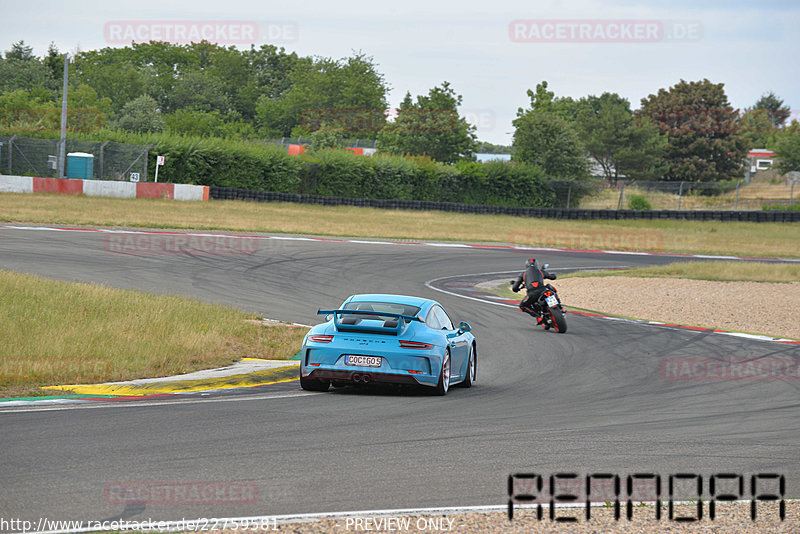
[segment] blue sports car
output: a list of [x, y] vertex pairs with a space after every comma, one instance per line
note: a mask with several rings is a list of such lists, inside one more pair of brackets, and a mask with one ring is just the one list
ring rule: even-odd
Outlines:
[[441, 305], [436, 301], [415, 297], [385, 294], [363, 294], [350, 296], [338, 310], [318, 310], [317, 314], [326, 316], [326, 322], [313, 327], [304, 338], [301, 351], [300, 381], [302, 389], [314, 391], [327, 391], [330, 385], [340, 387], [350, 384], [384, 383], [403, 384], [417, 384], [430, 387], [439, 395], [445, 395], [453, 384], [471, 387], [476, 378], [477, 358], [476, 342], [468, 323], [462, 322], [456, 327]]

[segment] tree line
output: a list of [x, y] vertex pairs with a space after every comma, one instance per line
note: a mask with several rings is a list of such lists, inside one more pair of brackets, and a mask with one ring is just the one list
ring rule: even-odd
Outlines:
[[[319, 150], [344, 146], [346, 138], [375, 139], [380, 152], [399, 155], [422, 156], [447, 165], [472, 160], [479, 149], [496, 153], [503, 148], [477, 141], [476, 128], [457, 112], [463, 99], [446, 80], [420, 96], [407, 93], [390, 120], [387, 116], [389, 86], [374, 59], [360, 51], [344, 58], [304, 57], [269, 44], [242, 50], [204, 42], [182, 45], [152, 42], [76, 53], [70, 65], [69, 124], [72, 131], [102, 137], [112, 131], [218, 138], [243, 141], [305, 135]], [[791, 109], [773, 92], [766, 93], [750, 108], [740, 111], [731, 107], [721, 82], [683, 81], [643, 98], [635, 111], [628, 100], [613, 92], [579, 98], [557, 97], [545, 80], [527, 93], [531, 104], [517, 111], [511, 149], [513, 161], [537, 168], [549, 179], [576, 180], [599, 174], [608, 179], [715, 181], [741, 178], [746, 151], [756, 147], [777, 150], [782, 171], [800, 170], [800, 126], [796, 120], [787, 125]], [[33, 134], [58, 129], [64, 57], [52, 43], [44, 57], [34, 56], [32, 48], [19, 41], [0, 58], [0, 128], [8, 132]]]

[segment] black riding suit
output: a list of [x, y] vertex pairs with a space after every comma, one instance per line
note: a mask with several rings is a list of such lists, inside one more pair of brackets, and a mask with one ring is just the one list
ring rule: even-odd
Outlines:
[[524, 282], [527, 293], [526, 297], [521, 301], [519, 306], [521, 310], [533, 315], [539, 315], [539, 310], [534, 306], [542, 294], [546, 290], [544, 279], [554, 280], [558, 277], [555, 274], [539, 269], [538, 264], [534, 264], [527, 267], [525, 271], [520, 274], [518, 278], [512, 285], [512, 290], [517, 293]]

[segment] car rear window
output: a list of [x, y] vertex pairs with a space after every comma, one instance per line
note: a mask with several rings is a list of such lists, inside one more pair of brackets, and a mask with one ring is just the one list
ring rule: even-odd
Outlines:
[[411, 316], [416, 316], [420, 310], [420, 307], [395, 303], [377, 302], [361, 301], [359, 302], [350, 302], [345, 305], [343, 309], [354, 310], [359, 310], [390, 313]]

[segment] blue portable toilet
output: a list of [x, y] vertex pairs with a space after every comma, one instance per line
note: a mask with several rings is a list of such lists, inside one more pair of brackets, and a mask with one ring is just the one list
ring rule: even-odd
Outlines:
[[67, 154], [67, 178], [74, 179], [93, 179], [93, 163], [94, 155], [92, 154], [80, 152], [75, 152]]

